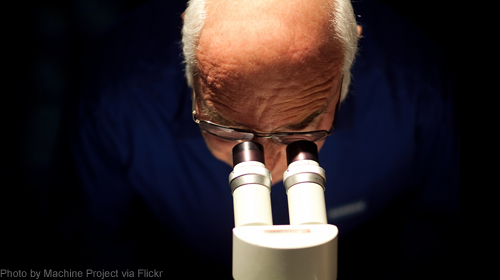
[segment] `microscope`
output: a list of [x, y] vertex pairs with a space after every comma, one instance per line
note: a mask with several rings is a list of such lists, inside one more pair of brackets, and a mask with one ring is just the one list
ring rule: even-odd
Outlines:
[[327, 223], [324, 193], [325, 173], [318, 163], [318, 150], [315, 143], [307, 141], [297, 141], [286, 147], [288, 169], [284, 173], [283, 180], [287, 193], [290, 225], [273, 225], [270, 194], [272, 181], [271, 174], [265, 167], [263, 147], [257, 142], [241, 142], [233, 148], [233, 170], [229, 176], [229, 183], [233, 196], [235, 227], [233, 231], [233, 276], [235, 280], [256, 279], [261, 280], [298, 279], [337, 279], [337, 242], [338, 230], [336, 226]]

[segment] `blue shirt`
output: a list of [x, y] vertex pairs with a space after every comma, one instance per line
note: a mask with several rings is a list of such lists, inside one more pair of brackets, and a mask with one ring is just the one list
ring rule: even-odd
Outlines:
[[[138, 267], [171, 271], [186, 272], [186, 279], [197, 273], [230, 277], [233, 218], [232, 198], [228, 184], [228, 176], [232, 168], [214, 158], [207, 148], [198, 127], [191, 119], [190, 89], [186, 86], [180, 52], [180, 16], [185, 5], [170, 1], [154, 1], [143, 6], [103, 35], [88, 52], [85, 85], [80, 95], [78, 133], [73, 142], [73, 151], [83, 188], [85, 203], [80, 216], [81, 236], [85, 249], [77, 253], [79, 265], [123, 269]], [[441, 256], [447, 256], [456, 238], [451, 235], [457, 229], [459, 206], [459, 136], [453, 115], [452, 88], [440, 55], [412, 26], [389, 9], [372, 0], [353, 4], [364, 32], [352, 72], [353, 78], [350, 94], [341, 105], [334, 134], [328, 138], [319, 155], [320, 166], [325, 169], [327, 178], [325, 195], [329, 222], [339, 227], [339, 279], [358, 279], [366, 274], [398, 278], [402, 275], [427, 276], [428, 269], [437, 267]], [[288, 215], [286, 195], [282, 182], [272, 187], [271, 195], [274, 224], [288, 224]]]

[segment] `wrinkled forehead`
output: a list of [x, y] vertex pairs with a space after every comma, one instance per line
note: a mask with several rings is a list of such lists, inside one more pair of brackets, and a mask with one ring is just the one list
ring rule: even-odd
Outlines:
[[[195, 78], [195, 84], [201, 97], [211, 109], [227, 117], [234, 111], [245, 115], [258, 117], [272, 121], [279, 110], [284, 117], [291, 108], [296, 112], [303, 112], [303, 118], [329, 105], [336, 93], [334, 89], [341, 76], [342, 58], [340, 47], [331, 34], [329, 9], [313, 8], [309, 5], [301, 10], [300, 5], [304, 1], [280, 1], [270, 4], [275, 1], [244, 1], [247, 6], [229, 6], [218, 7], [218, 3], [207, 7], [207, 21], [200, 36], [196, 55], [198, 72]], [[243, 108], [238, 108], [238, 104], [244, 104]], [[296, 102], [289, 102], [293, 98]]]

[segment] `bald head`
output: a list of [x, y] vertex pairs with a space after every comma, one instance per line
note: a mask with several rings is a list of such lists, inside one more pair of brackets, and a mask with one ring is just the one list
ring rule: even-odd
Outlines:
[[309, 1], [299, 0], [286, 1], [268, 0], [248, 0], [238, 1], [220, 0], [218, 1], [208, 1], [206, 5], [206, 21], [200, 36], [196, 55], [198, 69], [206, 86], [215, 87], [220, 87], [227, 83], [238, 82], [242, 87], [255, 86], [251, 84], [241, 84], [251, 82], [244, 77], [259, 76], [257, 83], [261, 84], [266, 80], [274, 79], [277, 84], [281, 79], [292, 80], [307, 70], [313, 71], [330, 63], [329, 71], [341, 69], [342, 65], [341, 53], [339, 43], [335, 41], [331, 31], [332, 27], [329, 4], [318, 0]]
[[[294, 58], [299, 58], [303, 51], [311, 55], [311, 48], [316, 49], [311, 44], [325, 44], [325, 40], [332, 43], [331, 39], [336, 38], [336, 44], [330, 47], [340, 49], [338, 53], [342, 58], [342, 74], [344, 78], [344, 88], [343, 97], [345, 97], [350, 80], [350, 69], [357, 47], [357, 32], [355, 19], [349, 0], [294, 0], [290, 1], [258, 0], [229, 1], [225, 0], [190, 0], [185, 13], [183, 31], [183, 50], [186, 67], [186, 75], [189, 86], [193, 87], [193, 77], [197, 69], [197, 60], [198, 42], [201, 36], [209, 39], [206, 47], [224, 58], [232, 48], [238, 49], [241, 53], [246, 51], [269, 61], [280, 59], [288, 59], [284, 54], [295, 54]], [[281, 49], [274, 49], [264, 52], [272, 43], [267, 45], [266, 41], [276, 41], [275, 46], [281, 46]], [[292, 44], [285, 43], [287, 38], [295, 38]], [[251, 47], [258, 48], [264, 46], [256, 52]], [[308, 42], [304, 37], [309, 38]]]
[[[206, 5], [206, 19], [204, 28], [200, 38], [200, 46], [209, 47], [223, 58], [241, 54], [247, 59], [266, 59], [272, 62], [289, 59], [300, 59], [305, 56], [315, 55], [313, 52], [323, 45], [331, 43], [333, 38], [331, 30], [330, 16], [331, 8], [322, 0], [292, 0], [288, 1], [268, 0], [246, 0], [240, 1], [221, 0], [217, 1], [208, 1]], [[328, 47], [334, 47], [333, 43]]]

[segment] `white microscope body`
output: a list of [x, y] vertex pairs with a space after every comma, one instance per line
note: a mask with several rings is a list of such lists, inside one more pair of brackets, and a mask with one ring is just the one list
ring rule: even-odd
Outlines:
[[235, 224], [233, 231], [233, 276], [236, 280], [251, 279], [265, 280], [294, 279], [337, 279], [337, 227], [327, 223], [324, 193], [325, 173], [317, 161], [317, 147], [313, 142], [299, 141], [291, 144], [287, 147], [288, 170], [284, 174], [284, 184], [287, 190], [290, 225], [273, 225], [271, 208], [270, 193], [272, 177], [270, 173], [265, 167], [262, 145], [252, 142], [244, 142], [236, 145], [233, 151], [234, 171], [228, 176], [233, 196]]

